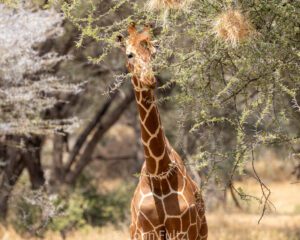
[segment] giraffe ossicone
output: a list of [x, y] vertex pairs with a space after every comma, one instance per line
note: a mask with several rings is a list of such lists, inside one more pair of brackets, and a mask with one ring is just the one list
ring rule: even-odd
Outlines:
[[151, 39], [150, 27], [146, 26], [140, 33], [136, 28], [134, 24], [130, 24], [128, 31], [129, 35], [125, 42], [125, 51], [128, 58], [127, 65], [128, 69], [132, 74], [132, 82], [134, 89], [140, 119], [142, 144], [144, 149], [145, 161], [140, 174], [139, 182], [134, 194], [131, 205], [131, 221], [130, 232], [131, 240], [206, 240], [208, 231], [206, 222], [204, 204], [200, 190], [188, 174], [183, 162], [181, 158], [171, 146], [168, 141], [164, 133], [155, 99], [154, 90], [156, 84], [156, 80], [152, 68], [151, 61], [155, 52], [155, 48]]

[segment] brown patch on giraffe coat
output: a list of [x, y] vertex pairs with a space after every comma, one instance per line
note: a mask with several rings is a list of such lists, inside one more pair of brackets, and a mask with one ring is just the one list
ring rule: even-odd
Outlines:
[[[146, 157], [146, 162], [147, 174], [155, 174], [156, 168], [156, 163], [154, 159], [150, 157]], [[147, 154], [148, 156], [149, 152], [147, 148], [144, 148], [145, 152], [145, 154]]]
[[154, 101], [153, 91], [151, 90], [147, 90], [149, 91], [142, 91], [141, 94], [142, 99], [146, 102], [152, 104]]
[[160, 182], [161, 187], [162, 191], [162, 194], [165, 195], [169, 193], [170, 193], [171, 189], [170, 190], [170, 186], [167, 179], [162, 179]]
[[131, 79], [132, 80], [132, 84], [136, 87], [138, 86], [138, 81], [137, 77], [133, 75]]
[[169, 155], [167, 150], [166, 150], [164, 155], [159, 164], [158, 168], [158, 172], [165, 172], [170, 168], [169, 164], [171, 163]]
[[[151, 225], [159, 225], [163, 224], [164, 219], [163, 204], [161, 200], [153, 195], [149, 195], [151, 196], [144, 197], [140, 207], [140, 212], [142, 212], [146, 217], [147, 215], [147, 219]], [[154, 206], [156, 207], [151, 207]]]
[[195, 205], [191, 206], [190, 207], [190, 224], [192, 224], [196, 223], [197, 211], [196, 213]]
[[162, 130], [159, 130], [159, 132], [157, 136], [152, 138], [149, 143], [149, 147], [151, 150], [152, 154], [156, 157], [162, 156], [163, 153], [165, 149], [163, 138], [163, 135]]
[[202, 236], [207, 236], [208, 232], [208, 229], [206, 219], [204, 215], [203, 216], [203, 220], [201, 221], [200, 234]]
[[[140, 92], [136, 91], [135, 91], [135, 98], [137, 103], [140, 102], [140, 97], [141, 99]], [[138, 103], [138, 105], [139, 105], [139, 104]]]
[[154, 229], [153, 228], [153, 227], [151, 223], [148, 219], [148, 215], [146, 218], [145, 215], [141, 210], [138, 216], [138, 221], [140, 224], [139, 228], [141, 228], [144, 232], [148, 232]]
[[146, 112], [142, 106], [139, 105], [141, 104], [136, 104], [138, 105], [138, 109], [140, 116], [140, 118], [143, 122], [145, 120]]
[[[180, 232], [182, 223], [181, 224], [181, 220], [180, 217], [168, 217], [165, 222], [165, 224], [166, 228], [170, 231], [168, 232], [173, 232], [173, 234], [175, 234], [177, 229], [178, 232]], [[174, 230], [176, 231], [171, 231]], [[170, 236], [173, 237], [175, 236]]]
[[144, 152], [147, 172], [146, 170], [145, 174], [155, 174], [156, 168], [156, 162], [151, 156], [150, 158], [150, 153], [148, 147], [146, 146], [144, 146]]
[[182, 196], [177, 194], [178, 193], [173, 193], [171, 194], [165, 198], [164, 199], [164, 204], [166, 211], [166, 213], [170, 216], [176, 216], [181, 215], [182, 211], [183, 212], [189, 207], [186, 202]]
[[179, 173], [171, 177], [170, 178], [170, 182], [169, 180], [171, 188], [171, 189], [175, 191], [180, 191], [178, 192], [182, 191], [185, 184], [185, 180], [186, 181], [180, 173], [180, 171], [177, 172]]
[[[148, 141], [150, 138], [151, 137], [145, 129], [144, 125], [142, 123], [141, 126], [141, 132], [142, 138], [144, 142], [148, 142]], [[148, 154], [149, 156], [149, 153]]]
[[165, 215], [163, 209], [164, 209], [162, 200], [154, 196], [155, 205], [157, 212], [158, 218], [155, 218], [151, 219], [152, 223], [155, 225], [159, 225], [163, 223], [164, 221]]
[[152, 192], [157, 195], [160, 196], [162, 195], [162, 189], [160, 184], [160, 180], [155, 178], [151, 179], [152, 183], [151, 188]]
[[140, 102], [143, 107], [147, 109], [151, 109], [150, 108], [153, 104], [153, 99], [151, 95], [147, 94], [147, 97], [145, 98], [142, 96], [145, 95], [145, 92], [147, 93], [148, 91], [144, 91], [142, 92], [141, 93], [142, 98]]
[[186, 209], [188, 210], [182, 215], [182, 231], [185, 231], [183, 232], [187, 231], [188, 228], [190, 224], [189, 225], [190, 215], [190, 209]]
[[194, 239], [196, 240], [198, 235], [197, 228], [197, 226], [195, 225], [191, 225], [189, 229], [188, 234], [189, 239], [192, 239], [190, 240]]
[[160, 124], [159, 119], [157, 115], [157, 112], [155, 107], [152, 107], [145, 122], [145, 126], [148, 130], [149, 132], [154, 133], [155, 133], [155, 132], [159, 127], [160, 129]]

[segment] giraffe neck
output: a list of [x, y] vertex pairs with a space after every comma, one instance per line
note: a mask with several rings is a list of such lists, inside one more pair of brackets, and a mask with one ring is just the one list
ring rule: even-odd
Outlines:
[[162, 127], [159, 112], [155, 100], [154, 90], [152, 89], [142, 87], [140, 81], [138, 81], [137, 77], [133, 76], [132, 79], [132, 83], [134, 88], [136, 101], [138, 109], [141, 128], [141, 137], [144, 150], [146, 165], [146, 169], [148, 173], [156, 175], [165, 172], [169, 169], [171, 161], [169, 155], [169, 150], [167, 146], [165, 135]]

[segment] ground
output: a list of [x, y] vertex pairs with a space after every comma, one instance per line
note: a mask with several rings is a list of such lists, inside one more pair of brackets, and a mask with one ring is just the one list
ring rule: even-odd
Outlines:
[[[280, 182], [270, 182], [268, 185], [272, 192], [271, 200], [276, 208], [266, 214], [263, 218], [260, 224], [258, 224], [260, 209], [257, 202], [253, 201], [246, 203], [242, 203], [243, 207], [243, 212], [234, 208], [229, 198], [227, 209], [222, 208], [207, 214], [209, 229], [209, 239], [214, 240], [300, 240], [300, 185], [296, 183], [286, 182]], [[101, 228], [94, 228], [88, 227], [71, 233], [66, 239], [69, 240], [109, 240], [129, 239], [127, 225], [122, 224], [117, 227], [111, 225]], [[253, 195], [260, 196], [260, 190], [258, 185], [252, 180], [248, 180], [243, 182], [237, 183], [237, 186], [241, 186], [246, 192], [251, 192]], [[0, 239], [7, 240], [19, 240], [24, 239], [16, 234], [12, 228], [5, 230], [2, 228], [0, 232]], [[50, 232], [46, 234], [45, 240], [62, 240], [59, 234]], [[33, 240], [34, 238], [29, 239]]]
[[[290, 159], [278, 159], [271, 151], [266, 151], [255, 164], [258, 174], [271, 191], [270, 201], [273, 203], [274, 207], [266, 212], [260, 223], [258, 223], [262, 210], [262, 206], [256, 200], [246, 201], [239, 200], [243, 210], [238, 209], [233, 202], [231, 196], [228, 191], [226, 206], [222, 204], [218, 209], [214, 209], [207, 212], [207, 217], [209, 229], [209, 240], [300, 240], [300, 181], [295, 180], [291, 174], [293, 165]], [[121, 186], [124, 186], [124, 178], [127, 181], [133, 181], [128, 176], [132, 170], [132, 161], [125, 161], [119, 162], [109, 161], [110, 163], [95, 160], [88, 172], [92, 175], [95, 182], [100, 183], [99, 188], [108, 190], [117, 189]], [[87, 226], [69, 233], [65, 239], [70, 240], [125, 240], [129, 239], [128, 226], [128, 221], [117, 225], [107, 225], [103, 227], [95, 227]], [[260, 185], [250, 177], [244, 177], [234, 183], [236, 189], [241, 188], [246, 193], [255, 196], [259, 199], [261, 195]], [[0, 240], [22, 240], [24, 239], [33, 240], [36, 238], [26, 238], [17, 234], [15, 229], [10, 226], [5, 229], [0, 226]], [[63, 240], [59, 232], [47, 232], [44, 239], [49, 240]], [[246, 169], [250, 172], [252, 167], [250, 162]], [[113, 174], [107, 175], [111, 169], [114, 169]], [[111, 141], [106, 144], [115, 145]], [[133, 137], [132, 133], [126, 135]], [[124, 142], [122, 138], [117, 141]], [[126, 219], [130, 219], [129, 215]], [[129, 153], [124, 150], [124, 153]]]

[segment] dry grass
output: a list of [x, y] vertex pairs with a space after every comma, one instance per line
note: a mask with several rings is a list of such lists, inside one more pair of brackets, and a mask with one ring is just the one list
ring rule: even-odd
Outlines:
[[[266, 216], [261, 224], [257, 224], [258, 215], [254, 214], [232, 213], [221, 212], [213, 213], [207, 215], [209, 226], [209, 239], [212, 240], [300, 240], [300, 216], [279, 215], [277, 216]], [[113, 240], [129, 239], [129, 235], [126, 228], [116, 228], [112, 226], [108, 226], [103, 228], [87, 228], [76, 231], [67, 236], [66, 240]], [[13, 228], [9, 228], [4, 235], [0, 233], [0, 239], [5, 240], [20, 240], [25, 238], [18, 236]], [[63, 240], [59, 233], [52, 233], [50, 232], [46, 234], [45, 239], [50, 240]], [[32, 240], [38, 240], [35, 238], [26, 238]]]
[[233, 46], [237, 45], [241, 42], [245, 41], [256, 35], [256, 32], [254, 28], [250, 22], [247, 18], [241, 11], [237, 10], [229, 9], [217, 16], [214, 22], [214, 32], [218, 38]]
[[210, 224], [210, 235], [209, 239], [224, 240], [295, 240], [299, 240], [300, 238], [297, 234], [300, 234], [299, 230], [300, 228], [300, 216], [290, 216], [286, 215], [282, 216], [281, 215], [275, 216], [266, 216], [263, 220], [261, 224], [257, 225], [258, 215], [254, 214], [234, 214], [221, 213], [217, 214], [212, 214], [208, 215], [208, 221]]
[[[261, 161], [257, 162], [256, 167], [259, 174], [270, 189], [272, 193], [270, 199], [277, 210], [267, 211], [260, 224], [257, 223], [260, 216], [262, 206], [256, 201], [245, 202], [240, 200], [243, 210], [238, 210], [234, 205], [229, 193], [226, 208], [222, 208], [207, 214], [209, 229], [209, 240], [300, 240], [300, 184], [290, 184], [294, 180], [287, 181], [290, 171], [290, 167], [282, 161], [276, 160], [276, 156], [266, 157], [269, 155], [263, 155]], [[123, 223], [122, 227], [108, 226], [100, 228], [98, 227], [93, 228], [88, 226], [82, 229], [74, 231], [67, 236], [66, 240], [124, 240], [129, 239], [128, 224]], [[252, 179], [248, 179], [241, 182], [234, 183], [236, 188], [241, 187], [245, 193], [250, 194], [259, 198], [261, 195], [260, 185]], [[27, 238], [24, 236], [19, 236], [11, 226], [6, 229], [0, 226], [0, 240], [18, 240], [27, 239], [34, 240], [37, 238]], [[101, 186], [108, 189], [113, 189], [125, 183], [120, 179], [113, 178], [105, 181]], [[58, 232], [47, 232], [44, 239], [49, 240], [64, 240]]]
[[177, 9], [183, 9], [193, 0], [149, 0], [147, 3], [147, 8], [150, 10], [160, 10]]
[[[267, 185], [271, 192], [270, 200], [274, 205], [275, 208], [269, 210], [269, 213], [277, 215], [300, 215], [300, 194], [299, 187], [300, 189], [300, 184], [293, 184], [290, 182], [266, 182]], [[236, 187], [242, 187], [243, 191], [256, 197], [260, 198], [262, 194], [261, 193], [260, 185], [253, 180], [250, 180], [242, 182], [236, 184]], [[261, 212], [261, 206], [258, 201], [253, 200], [249, 202], [242, 202], [243, 209], [250, 213], [255, 213], [257, 214]]]
[[[259, 218], [260, 208], [259, 204], [254, 201], [247, 203], [242, 203], [244, 210], [243, 212], [239, 211], [234, 208], [230, 198], [228, 200], [228, 204], [226, 209], [222, 209], [214, 212], [208, 213], [207, 216], [209, 227], [209, 239], [212, 240], [300, 240], [300, 196], [299, 185], [288, 182], [270, 182], [268, 185], [272, 192], [271, 199], [277, 210], [273, 212], [268, 212], [260, 224], [256, 224]], [[66, 240], [118, 240], [129, 239], [127, 226], [125, 223], [122, 227], [117, 228], [113, 226], [108, 226], [101, 228], [96, 228], [88, 227], [73, 232], [67, 236]], [[237, 184], [238, 187], [242, 187], [244, 191], [259, 197], [260, 193], [259, 185], [252, 180], [248, 180]], [[3, 226], [0, 230], [0, 240], [17, 240], [26, 239], [35, 240], [35, 238], [29, 238], [21, 237], [16, 234], [15, 230], [10, 227], [4, 231]], [[59, 233], [48, 232], [44, 238], [48, 240], [62, 240]]]
[[[118, 240], [129, 239], [128, 231], [124, 229], [116, 228], [112, 226], [106, 226], [108, 227], [100, 228], [91, 228], [89, 227], [70, 233], [64, 240]], [[3, 240], [22, 240], [26, 239], [31, 240], [37, 240], [40, 238], [27, 238], [23, 236], [22, 237], [18, 235], [14, 229], [10, 228], [8, 228], [4, 232], [0, 230], [0, 239]], [[49, 232], [45, 235], [45, 239], [50, 240], [63, 240], [63, 238], [61, 237], [59, 233]]]

